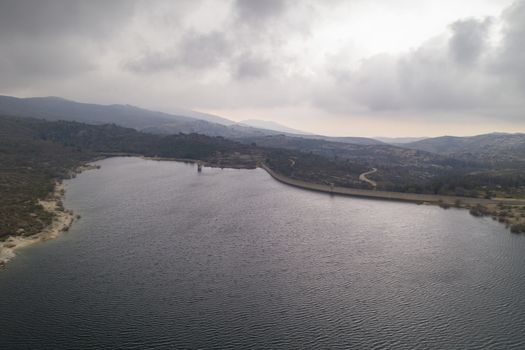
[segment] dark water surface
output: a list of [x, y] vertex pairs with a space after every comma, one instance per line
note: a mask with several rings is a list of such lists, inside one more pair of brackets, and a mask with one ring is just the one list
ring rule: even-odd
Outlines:
[[293, 188], [276, 182], [262, 170], [225, 170], [205, 168], [199, 175], [194, 166], [180, 163], [147, 161], [135, 158], [115, 158], [101, 161], [102, 169], [85, 172], [67, 184], [66, 206], [82, 216], [69, 233], [56, 240], [38, 244], [19, 252], [19, 256], [0, 273], [0, 349], [106, 349], [264, 348], [381, 349], [492, 349], [525, 348], [525, 237], [510, 234], [503, 226], [488, 219], [477, 219], [460, 210], [445, 210], [435, 207], [332, 196]]

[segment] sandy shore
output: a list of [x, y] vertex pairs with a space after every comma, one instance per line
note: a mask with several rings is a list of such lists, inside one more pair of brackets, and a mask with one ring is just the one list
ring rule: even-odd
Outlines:
[[[54, 214], [54, 218], [51, 224], [42, 231], [34, 235], [28, 236], [14, 235], [10, 236], [4, 241], [0, 243], [0, 267], [4, 266], [16, 256], [16, 251], [23, 248], [36, 243], [56, 238], [63, 233], [69, 230], [76, 218], [77, 218], [72, 211], [63, 208], [62, 203], [65, 192], [65, 185], [61, 182], [56, 182], [54, 190], [45, 200], [39, 200], [39, 204], [47, 211]], [[73, 172], [77, 174], [86, 170], [96, 169], [100, 166], [89, 165], [82, 165]]]
[[4, 265], [16, 256], [16, 251], [20, 249], [36, 243], [56, 238], [62, 233], [68, 230], [72, 224], [75, 218], [74, 214], [68, 210], [62, 209], [62, 200], [64, 196], [64, 185], [61, 183], [57, 183], [53, 192], [48, 199], [39, 201], [45, 210], [55, 215], [53, 222], [42, 231], [32, 236], [9, 236], [4, 242], [0, 242], [0, 265]]

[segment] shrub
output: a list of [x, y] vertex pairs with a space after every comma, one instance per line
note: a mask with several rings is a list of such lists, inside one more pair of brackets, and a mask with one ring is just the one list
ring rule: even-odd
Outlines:
[[510, 229], [512, 233], [525, 233], [525, 224], [521, 223], [519, 224], [514, 224], [510, 226]]

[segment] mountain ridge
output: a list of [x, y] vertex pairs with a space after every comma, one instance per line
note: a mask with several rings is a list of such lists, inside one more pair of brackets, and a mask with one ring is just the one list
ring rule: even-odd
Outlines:
[[509, 162], [516, 161], [525, 162], [525, 133], [508, 133], [495, 132], [484, 134], [464, 137], [456, 136], [444, 136], [426, 139], [402, 145], [408, 148], [415, 149], [462, 159], [468, 158], [492, 162], [500, 162], [505, 161]]
[[301, 130], [295, 129], [276, 122], [266, 120], [256, 119], [245, 119], [237, 123], [241, 125], [245, 125], [257, 128], [266, 129], [275, 131], [301, 135], [315, 135]]
[[[292, 137], [300, 137], [352, 143], [373, 144], [381, 143], [379, 141], [367, 138], [336, 138], [327, 136], [285, 132], [251, 126], [233, 122], [228, 119], [195, 111], [184, 111], [190, 115], [181, 115], [149, 110], [128, 104], [115, 104], [107, 105], [78, 102], [54, 96], [46, 97], [36, 97], [22, 98], [10, 96], [0, 95], [0, 113], [6, 115], [40, 118], [52, 121], [62, 120], [75, 121], [91, 124], [114, 124], [135, 129], [141, 131], [158, 134], [196, 133], [211, 136], [219, 136], [232, 139], [244, 139], [248, 138], [283, 134]], [[217, 122], [210, 121], [210, 118], [219, 118]]]

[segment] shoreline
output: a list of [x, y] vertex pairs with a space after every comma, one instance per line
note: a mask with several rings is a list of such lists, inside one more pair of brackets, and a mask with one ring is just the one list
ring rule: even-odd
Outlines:
[[49, 196], [50, 197], [43, 200], [39, 200], [39, 204], [43, 206], [46, 211], [54, 215], [52, 223], [38, 233], [30, 236], [22, 236], [10, 235], [2, 242], [0, 242], [0, 266], [4, 266], [16, 256], [16, 251], [36, 243], [56, 238], [62, 233], [68, 230], [72, 224], [75, 218], [73, 212], [62, 208], [62, 202], [65, 192], [64, 183], [56, 182], [54, 190]]
[[491, 199], [468, 197], [463, 197], [443, 195], [425, 194], [410, 193], [360, 189], [351, 188], [319, 184], [293, 179], [277, 173], [271, 170], [266, 164], [262, 163], [258, 166], [263, 169], [276, 180], [282, 183], [292, 186], [300, 188], [319, 192], [365, 198], [384, 200], [388, 200], [410, 202], [418, 204], [428, 203], [433, 204], [455, 206], [458, 204], [465, 205], [497, 205], [501, 204], [506, 205], [525, 205], [525, 200], [513, 199]]
[[[471, 209], [471, 214], [475, 216], [491, 216], [496, 220], [494, 212], [485, 213], [478, 207], [483, 206], [520, 205], [525, 206], [525, 200], [500, 198], [490, 199], [481, 198], [409, 193], [359, 189], [313, 183], [295, 179], [276, 173], [265, 164], [261, 162], [256, 165], [265, 171], [274, 179], [284, 184], [303, 189], [324, 193], [380, 200], [400, 201], [418, 204], [438, 205], [444, 208], [454, 207], [466, 209]], [[72, 225], [80, 216], [74, 214], [72, 210], [64, 209], [62, 204], [65, 194], [65, 186], [62, 180], [56, 180], [53, 191], [45, 198], [38, 201], [46, 211], [54, 215], [51, 223], [41, 231], [33, 235], [27, 236], [11, 234], [4, 240], [0, 242], [0, 269], [6, 266], [8, 262], [15, 258], [18, 250], [37, 243], [53, 239], [68, 231]], [[199, 164], [212, 168], [218, 166], [207, 162], [191, 159], [183, 159], [137, 156], [145, 160], [170, 161]], [[69, 174], [72, 178], [86, 170], [99, 169], [101, 166], [88, 163], [79, 166]], [[243, 166], [234, 167], [230, 166], [224, 167], [238, 169], [251, 169]], [[479, 215], [472, 212], [473, 208], [480, 211]]]
[[[21, 249], [39, 242], [43, 242], [49, 240], [54, 239], [70, 229], [75, 220], [79, 220], [80, 216], [74, 214], [72, 210], [63, 208], [63, 200], [65, 196], [65, 186], [62, 180], [55, 181], [54, 190], [44, 199], [40, 199], [38, 202], [45, 210], [53, 215], [52, 222], [41, 231], [33, 235], [28, 236], [18, 235], [10, 235], [4, 240], [0, 242], [0, 268], [4, 267], [12, 260], [16, 257], [16, 252]], [[84, 171], [99, 168], [99, 166], [90, 164], [83, 164], [70, 173], [72, 178]]]
[[490, 217], [494, 220], [504, 224], [506, 228], [510, 229], [510, 233], [525, 233], [525, 200], [512, 198], [493, 198], [489, 199], [481, 198], [409, 193], [381, 191], [373, 190], [357, 189], [312, 183], [300, 180], [293, 179], [279, 174], [270, 169], [266, 164], [262, 163], [258, 166], [264, 170], [274, 179], [284, 184], [308, 190], [325, 193], [379, 200], [402, 201], [416, 204], [437, 205], [445, 210], [451, 207], [468, 210], [471, 215], [477, 217]]
[[[361, 189], [345, 187], [324, 185], [300, 180], [293, 179], [275, 172], [262, 162], [258, 162], [256, 168], [260, 168], [266, 171], [271, 177], [280, 182], [295, 187], [318, 192], [371, 199], [382, 200], [400, 201], [418, 204], [429, 204], [442, 206], [443, 208], [456, 207], [467, 209], [481, 205], [493, 206], [502, 205], [520, 205], [525, 206], [525, 199], [505, 198], [491, 198], [491, 199], [471, 197], [465, 197], [446, 195], [423, 194], [404, 192], [398, 192], [384, 191], [373, 189]], [[217, 168], [222, 167], [212, 163], [195, 159], [181, 158], [151, 157], [141, 156], [142, 159], [160, 161], [171, 161], [195, 164], [199, 163], [206, 167]], [[239, 169], [254, 169], [241, 165], [233, 166], [231, 164], [223, 166], [226, 168]], [[365, 175], [374, 173], [378, 170], [374, 167], [372, 170], [360, 175]]]
[[153, 156], [155, 157], [141, 155], [137, 157], [145, 160], [160, 161], [170, 161], [179, 162], [187, 164], [195, 164], [211, 168], [217, 168], [224, 169], [224, 168], [241, 170], [240, 169], [252, 170], [257, 168], [256, 162], [253, 162], [253, 164], [242, 164], [233, 162], [231, 163], [216, 163], [208, 161], [192, 159], [190, 158], [181, 158], [163, 157]]

